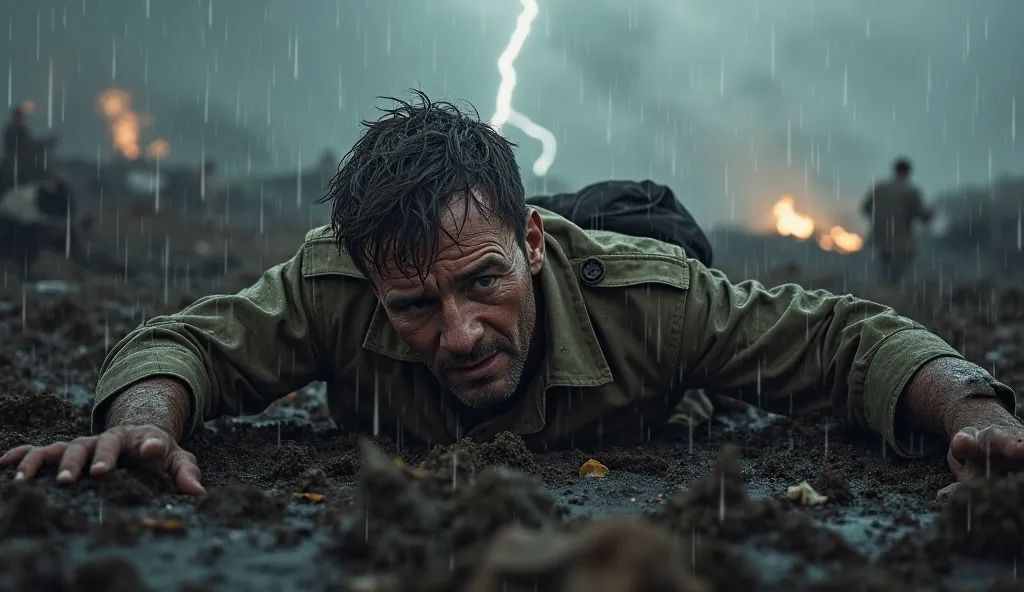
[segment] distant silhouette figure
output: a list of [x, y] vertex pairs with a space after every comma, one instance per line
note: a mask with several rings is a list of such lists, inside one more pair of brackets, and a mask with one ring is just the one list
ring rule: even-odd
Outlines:
[[892, 177], [877, 184], [868, 191], [862, 203], [862, 213], [870, 219], [870, 242], [875, 253], [882, 265], [880, 272], [883, 282], [891, 284], [899, 284], [916, 256], [916, 243], [914, 233], [914, 221], [929, 222], [932, 218], [933, 212], [925, 206], [920, 190], [910, 180], [912, 165], [908, 159], [901, 157], [894, 162]]

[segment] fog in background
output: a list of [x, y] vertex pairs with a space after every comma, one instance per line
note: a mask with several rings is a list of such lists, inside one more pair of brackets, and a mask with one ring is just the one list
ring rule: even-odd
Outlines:
[[[855, 206], [874, 176], [886, 175], [893, 156], [906, 153], [915, 161], [917, 179], [928, 194], [966, 182], [984, 183], [1001, 173], [1024, 173], [1024, 157], [1016, 139], [1015, 106], [1024, 96], [1024, 2], [1017, 0], [788, 0], [537, 0], [539, 12], [515, 65], [514, 108], [554, 133], [558, 152], [548, 175], [554, 187], [577, 186], [603, 178], [651, 178], [671, 186], [702, 223], [760, 223], [779, 194], [794, 194], [802, 207], [841, 223], [856, 219]], [[31, 99], [38, 105], [31, 122], [37, 133], [59, 133], [61, 154], [91, 158], [112, 156], [109, 127], [96, 110], [96, 96], [112, 86], [133, 94], [135, 110], [153, 116], [142, 140], [164, 137], [171, 143], [170, 162], [191, 163], [213, 157], [227, 175], [237, 176], [311, 165], [326, 146], [343, 155], [358, 136], [360, 119], [376, 118], [374, 97], [420, 88], [434, 98], [468, 100], [489, 120], [500, 80], [496, 61], [510, 39], [523, 5], [517, 0], [7, 0], [0, 9], [0, 23], [8, 22], [3, 46], [7, 106]], [[542, 146], [508, 124], [503, 131], [520, 145], [519, 159], [527, 177]]]

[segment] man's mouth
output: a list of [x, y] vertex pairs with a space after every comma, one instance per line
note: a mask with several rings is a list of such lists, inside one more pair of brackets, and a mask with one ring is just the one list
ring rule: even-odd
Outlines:
[[464, 380], [478, 380], [487, 376], [492, 373], [498, 357], [498, 351], [478, 362], [471, 365], [454, 368], [452, 371]]

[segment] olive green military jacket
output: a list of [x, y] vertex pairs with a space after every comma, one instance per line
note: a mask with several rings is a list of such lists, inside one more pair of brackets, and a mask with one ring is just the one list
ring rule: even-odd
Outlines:
[[[105, 403], [136, 381], [157, 376], [176, 377], [189, 386], [194, 409], [185, 432], [214, 417], [257, 413], [281, 397], [314, 381], [326, 381], [331, 414], [342, 429], [398, 436], [405, 434], [425, 443], [449, 443], [463, 436], [485, 438], [504, 430], [516, 431], [535, 449], [641, 440], [666, 421], [686, 389], [704, 388], [746, 400], [774, 413], [799, 414], [832, 407], [837, 415], [879, 432], [896, 451], [906, 456], [919, 452], [895, 418], [896, 402], [916, 369], [936, 357], [960, 355], [941, 339], [882, 305], [787, 284], [770, 290], [753, 281], [732, 284], [723, 274], [686, 257], [680, 248], [655, 240], [584, 229], [543, 210], [547, 257], [539, 275], [548, 340], [545, 369], [526, 383], [527, 393], [514, 409], [471, 427], [463, 426], [438, 381], [398, 336], [366, 280], [339, 249], [329, 228], [312, 230], [293, 259], [269, 269], [254, 285], [234, 295], [207, 296], [177, 314], [153, 318], [120, 341], [107, 356], [97, 386], [92, 429], [102, 429]], [[990, 378], [999, 399], [1014, 409], [1014, 392]]]

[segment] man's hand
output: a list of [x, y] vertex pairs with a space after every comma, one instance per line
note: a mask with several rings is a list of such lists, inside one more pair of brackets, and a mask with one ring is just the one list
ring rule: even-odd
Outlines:
[[108, 473], [120, 463], [156, 473], [168, 475], [173, 478], [180, 492], [192, 495], [201, 495], [206, 492], [200, 482], [200, 472], [194, 455], [182, 449], [171, 435], [162, 429], [153, 425], [113, 427], [96, 436], [81, 437], [69, 442], [60, 442], [40, 447], [26, 445], [13, 448], [0, 457], [0, 467], [8, 467], [18, 462], [15, 481], [33, 479], [43, 465], [58, 465], [57, 483], [68, 484], [78, 481], [90, 463], [87, 474], [98, 477]]
[[1015, 426], [1011, 424], [1007, 426], [993, 425], [987, 428], [965, 427], [955, 434], [951, 440], [947, 456], [947, 462], [957, 481], [939, 492], [939, 500], [945, 499], [954, 491], [959, 483], [1015, 472], [1024, 471], [1024, 426]]
[[[997, 397], [989, 375], [978, 366], [957, 357], [944, 357], [933, 360], [925, 365], [915, 374], [899, 404], [898, 410], [903, 422], [936, 434], [944, 435], [950, 442], [947, 457], [948, 464], [957, 481], [937, 493], [941, 501], [954, 491], [957, 484], [992, 475], [1024, 471], [1024, 425]], [[1006, 393], [1007, 387], [999, 385]]]

